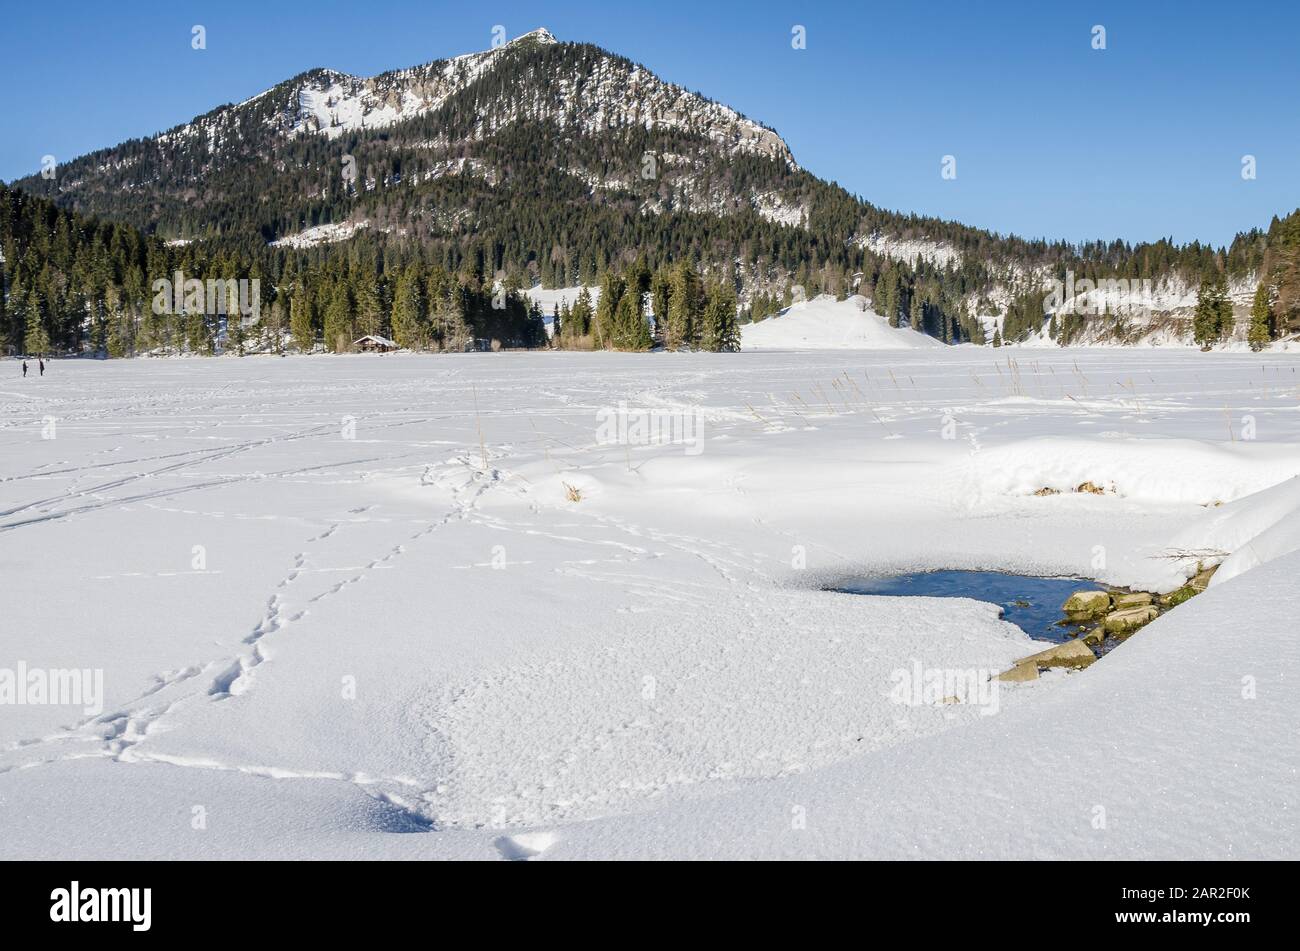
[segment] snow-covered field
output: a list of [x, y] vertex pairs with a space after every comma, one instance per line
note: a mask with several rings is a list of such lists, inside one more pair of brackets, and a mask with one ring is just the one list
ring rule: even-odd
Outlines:
[[[1295, 857], [1300, 825], [1299, 521], [1300, 361], [1285, 355], [1142, 351], [1005, 352], [931, 348], [875, 352], [668, 354], [549, 353], [55, 362], [44, 379], [21, 379], [12, 361], [0, 366], [0, 565], [5, 583], [0, 671], [102, 670], [103, 705], [0, 704], [0, 858], [22, 857], [1054, 857]], [[1001, 688], [990, 703], [899, 702], [898, 679], [916, 670], [1001, 671], [1037, 646], [984, 602], [838, 595], [819, 588], [870, 571], [955, 566], [1096, 577], [1106, 582], [1170, 591], [1214, 551], [1231, 556], [1210, 590], [1163, 616], [1087, 670]], [[1034, 496], [1086, 481], [1113, 491]], [[671, 432], [678, 441], [643, 445], [647, 427]]]

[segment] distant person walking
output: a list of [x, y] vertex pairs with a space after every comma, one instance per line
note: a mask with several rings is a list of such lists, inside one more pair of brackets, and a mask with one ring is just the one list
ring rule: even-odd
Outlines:
[[28, 365], [25, 359], [22, 363], [22, 371], [24, 379], [27, 375], [28, 371]]
[[38, 359], [39, 367], [39, 373], [42, 378], [45, 371], [45, 365], [42, 359]]

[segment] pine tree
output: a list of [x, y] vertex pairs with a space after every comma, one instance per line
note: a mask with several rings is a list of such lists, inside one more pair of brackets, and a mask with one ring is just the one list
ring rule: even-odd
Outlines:
[[565, 324], [566, 331], [571, 330], [570, 337], [587, 337], [591, 332], [591, 326], [594, 314], [590, 292], [584, 285], [578, 295], [569, 319]]
[[[545, 346], [548, 341], [546, 333], [543, 313], [539, 304], [535, 300], [529, 299], [525, 308], [526, 314], [520, 339], [524, 347], [533, 348]], [[522, 301], [522, 297], [516, 297], [516, 301]]]
[[436, 308], [436, 321], [439, 329], [440, 345], [446, 351], [463, 352], [474, 337], [468, 321], [468, 289], [454, 281], [448, 280], [438, 301], [430, 301], [430, 306]]
[[637, 290], [637, 282], [629, 280], [629, 285], [619, 301], [615, 315], [615, 332], [614, 345], [617, 349], [639, 351], [648, 350], [652, 343], [645, 315], [642, 295]]
[[315, 345], [315, 329], [313, 325], [311, 308], [308, 296], [302, 287], [298, 286], [291, 297], [290, 308], [290, 332], [295, 344], [300, 352], [306, 353], [311, 351]]
[[1198, 298], [1193, 319], [1194, 338], [1203, 350], [1209, 350], [1232, 326], [1232, 307], [1227, 295], [1226, 281], [1222, 273], [1216, 269], [1203, 279], [1198, 292]]
[[353, 304], [351, 292], [346, 280], [341, 278], [335, 282], [331, 291], [324, 319], [324, 335], [327, 348], [336, 353], [350, 351], [354, 339]]
[[664, 344], [666, 348], [675, 350], [696, 343], [699, 334], [702, 302], [702, 292], [700, 279], [689, 261], [683, 261], [675, 269], [671, 279]]
[[24, 350], [28, 355], [41, 356], [50, 351], [50, 340], [39, 304], [34, 289], [29, 295], [26, 310], [25, 334], [24, 339]]
[[269, 337], [269, 342], [272, 352], [276, 354], [283, 354], [283, 337], [285, 325], [284, 306], [278, 293], [276, 297], [272, 302], [265, 325], [266, 333]]
[[737, 300], [734, 288], [730, 283], [719, 286], [715, 303], [715, 310], [717, 349], [721, 352], [738, 352], [740, 348], [740, 334], [737, 319]]
[[206, 316], [202, 311], [190, 310], [185, 313], [183, 320], [185, 341], [188, 352], [194, 355], [212, 354], [215, 343], [215, 335]]
[[418, 268], [413, 264], [406, 268], [398, 279], [395, 287], [391, 319], [394, 341], [402, 348], [417, 350], [425, 346], [425, 336], [423, 332], [423, 306]]
[[602, 277], [601, 284], [602, 292], [596, 308], [593, 324], [593, 334], [597, 348], [611, 349], [616, 345], [617, 325], [616, 311], [626, 288], [626, 282], [611, 271], [606, 271]]
[[384, 310], [381, 290], [376, 274], [362, 271], [357, 277], [355, 298], [356, 306], [357, 329], [361, 335], [384, 335], [387, 329], [384, 325]]
[[708, 288], [701, 322], [702, 328], [700, 343], [702, 349], [713, 352], [733, 352], [739, 350], [739, 335], [736, 319], [736, 299], [734, 290], [728, 284], [714, 283]]
[[227, 333], [228, 345], [239, 357], [245, 355], [246, 335], [242, 314], [236, 309], [227, 314]]
[[1271, 291], [1266, 283], [1261, 282], [1257, 288], [1252, 307], [1249, 329], [1247, 338], [1252, 350], [1260, 351], [1268, 344], [1272, 337], [1272, 310]]
[[889, 326], [897, 328], [900, 324], [900, 316], [901, 308], [899, 276], [892, 263], [888, 263], [885, 267], [875, 285], [873, 308], [879, 315], [886, 318]]

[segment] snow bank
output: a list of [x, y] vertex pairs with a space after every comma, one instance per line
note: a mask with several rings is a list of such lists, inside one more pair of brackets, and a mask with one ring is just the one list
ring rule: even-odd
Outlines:
[[741, 327], [742, 350], [832, 349], [931, 349], [944, 347], [940, 341], [910, 329], [890, 327], [885, 319], [868, 308], [866, 299], [858, 295], [839, 302], [827, 294], [811, 300], [795, 304], [773, 317]]
[[1216, 443], [1187, 439], [1155, 439], [1118, 436], [1099, 439], [1050, 436], [1029, 439], [974, 453], [967, 467], [969, 482], [966, 497], [977, 500], [993, 495], [1031, 495], [1044, 488], [1070, 493], [1086, 482], [1119, 497], [1156, 503], [1189, 503], [1208, 507], [1241, 498], [1300, 475], [1300, 446], [1251, 442]]
[[1211, 586], [1220, 585], [1258, 566], [1300, 549], [1300, 477], [1293, 478], [1218, 509], [1209, 524], [1195, 526], [1176, 536], [1170, 548], [1204, 555], [1206, 565], [1218, 562], [1219, 553], [1228, 554], [1211, 580]]

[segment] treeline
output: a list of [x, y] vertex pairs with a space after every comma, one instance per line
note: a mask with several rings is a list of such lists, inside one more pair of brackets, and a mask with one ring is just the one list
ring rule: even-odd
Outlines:
[[160, 240], [144, 237], [132, 226], [84, 217], [0, 184], [0, 335], [0, 346], [9, 352], [39, 353], [81, 351], [85, 345], [98, 350], [120, 349], [126, 324], [142, 322], [150, 304], [150, 274], [171, 274], [174, 258]]
[[[355, 337], [370, 333], [385, 335], [412, 349], [462, 349], [477, 345], [535, 347], [547, 344], [542, 314], [514, 289], [501, 289], [486, 270], [483, 254], [458, 257], [463, 270], [455, 273], [417, 254], [387, 256], [354, 247], [315, 262], [304, 252], [278, 251], [251, 258], [214, 242], [170, 246], [127, 225], [82, 216], [0, 184], [0, 346], [12, 353], [87, 352], [119, 357], [154, 351], [212, 353], [221, 347], [281, 349], [287, 340], [299, 349], [349, 350]], [[175, 308], [173, 287], [177, 282], [218, 283], [224, 288], [216, 300], [209, 294]], [[241, 312], [241, 297], [225, 291], [240, 283], [253, 296]]]
[[[1285, 218], [1273, 218], [1265, 244], [1266, 249], [1261, 267], [1261, 285], [1268, 300], [1268, 321], [1274, 337], [1287, 333], [1300, 333], [1300, 208]], [[1264, 307], [1258, 294], [1253, 312], [1258, 314]]]
[[[542, 312], [523, 292], [530, 282], [525, 272], [501, 269], [500, 247], [486, 240], [465, 249], [414, 244], [383, 246], [368, 240], [308, 250], [266, 249], [258, 256], [245, 255], [218, 241], [170, 246], [127, 225], [85, 217], [0, 184], [0, 346], [10, 353], [92, 353], [117, 357], [153, 352], [204, 354], [292, 349], [347, 352], [362, 335], [384, 336], [413, 351], [557, 347], [580, 349], [644, 350], [659, 344], [673, 349], [738, 350], [735, 279], [704, 278], [689, 261], [652, 270], [643, 256], [622, 268], [608, 268], [595, 276], [602, 291], [595, 305], [587, 291], [555, 311], [554, 339], [548, 337]], [[192, 301], [183, 288], [199, 284], [199, 296]], [[221, 287], [215, 299], [209, 286], [215, 281]]]
[[[378, 334], [415, 350], [554, 346], [578, 349], [737, 349], [739, 321], [763, 319], [793, 302], [797, 293], [864, 294], [893, 326], [910, 326], [948, 342], [987, 342], [969, 303], [982, 286], [978, 266], [937, 267], [919, 258], [909, 265], [864, 253], [860, 268], [828, 261], [815, 270], [806, 260], [794, 272], [794, 280], [753, 292], [746, 310], [736, 317], [738, 289], [763, 283], [765, 273], [759, 265], [700, 268], [690, 257], [673, 261], [644, 254], [582, 264], [557, 240], [549, 257], [551, 280], [601, 286], [599, 299], [586, 294], [554, 311], [555, 337], [547, 338], [543, 316], [522, 291], [541, 277], [535, 259], [520, 268], [503, 242], [486, 235], [459, 242], [397, 242], [368, 231], [348, 242], [299, 250], [218, 239], [171, 246], [126, 224], [86, 217], [0, 184], [0, 346], [9, 353], [86, 352], [122, 356], [155, 351], [201, 353], [285, 348], [345, 351], [363, 334]], [[1204, 284], [1193, 332], [1207, 346], [1231, 332], [1233, 320], [1222, 284], [1246, 261], [1261, 281], [1251, 312], [1250, 342], [1257, 347], [1286, 334], [1300, 332], [1300, 211], [1224, 253], [1196, 253]], [[209, 307], [170, 310], [155, 307], [154, 282], [179, 276], [185, 279], [256, 282], [258, 320], [243, 319], [233, 301], [222, 315]], [[1043, 327], [1043, 290], [1032, 287], [1012, 296], [993, 344], [1023, 339]], [[1048, 333], [1062, 345], [1080, 340], [1085, 318], [1066, 314], [1049, 320]], [[1111, 317], [1116, 336], [1125, 334], [1124, 317]]]
[[[1260, 279], [1249, 310], [1246, 337], [1253, 350], [1259, 350], [1285, 334], [1300, 332], [1300, 209], [1285, 218], [1274, 218], [1265, 244], [1266, 250], [1260, 264]], [[1224, 274], [1218, 271], [1208, 271], [1201, 281], [1193, 320], [1194, 341], [1208, 349], [1231, 333], [1236, 324]]]
[[308, 352], [319, 345], [332, 352], [349, 352], [357, 338], [369, 334], [390, 338], [401, 347], [413, 350], [461, 351], [477, 348], [534, 348], [548, 345], [542, 312], [515, 289], [497, 285], [478, 272], [452, 273], [442, 264], [415, 257], [381, 271], [371, 262], [333, 260], [319, 267], [290, 265], [274, 290], [264, 328], [273, 341], [284, 340], [284, 330], [298, 351]]

